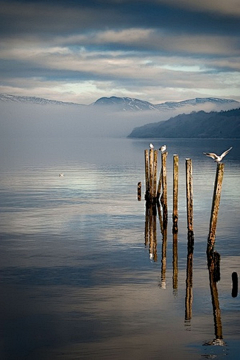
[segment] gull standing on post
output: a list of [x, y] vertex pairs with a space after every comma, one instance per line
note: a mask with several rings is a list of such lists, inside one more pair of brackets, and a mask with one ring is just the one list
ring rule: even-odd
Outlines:
[[149, 145], [150, 149], [153, 149], [154, 147], [154, 146], [151, 142]]
[[160, 153], [164, 153], [166, 150], [166, 145], [164, 145], [159, 148], [159, 150], [162, 152]]
[[220, 163], [222, 160], [229, 152], [232, 148], [231, 146], [229, 149], [228, 149], [219, 156], [217, 154], [213, 153], [202, 153], [205, 155], [212, 158], [212, 160], [213, 158], [215, 162]]

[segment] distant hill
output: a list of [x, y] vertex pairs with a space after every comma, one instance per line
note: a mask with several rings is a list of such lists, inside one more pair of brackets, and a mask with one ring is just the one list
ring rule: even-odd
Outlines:
[[177, 102], [166, 102], [159, 104], [153, 104], [149, 102], [133, 98], [125, 97], [117, 97], [113, 96], [111, 97], [102, 97], [95, 102], [90, 106], [99, 107], [103, 107], [111, 109], [115, 111], [147, 111], [151, 110], [158, 111], [163, 111], [176, 110], [180, 111], [183, 107], [193, 108], [193, 109], [198, 107], [199, 111], [201, 106], [206, 106], [208, 105], [215, 108], [214, 110], [220, 111], [221, 110], [227, 110], [226, 107], [231, 108], [237, 108], [240, 104], [238, 101], [230, 99], [210, 98], [198, 98]]
[[34, 97], [22, 96], [18, 96], [7, 94], [0, 94], [0, 102], [4, 102], [25, 103], [32, 104], [49, 105], [69, 105], [82, 106], [86, 106], [80, 104], [69, 102], [65, 102], [53, 100], [49, 100], [44, 98]]
[[103, 108], [108, 111], [119, 112], [142, 112], [146, 111], [165, 112], [174, 110], [178, 113], [182, 112], [186, 109], [206, 110], [206, 106], [210, 107], [209, 111], [211, 110], [218, 111], [236, 108], [240, 106], [240, 102], [231, 99], [209, 98], [198, 98], [177, 102], [166, 102], [155, 105], [147, 101], [137, 99], [128, 97], [103, 97], [89, 105], [85, 105], [78, 103], [50, 100], [43, 98], [27, 96], [18, 96], [7, 94], [0, 94], [0, 102], [8, 102], [45, 105], [68, 105], [89, 107], [96, 108]]
[[156, 123], [147, 124], [143, 126], [135, 128], [128, 137], [133, 138], [240, 138], [240, 108], [237, 109], [218, 112], [212, 112], [208, 113], [203, 111], [195, 112], [188, 114], [181, 114], [169, 119], [169, 120]]
[[111, 108], [116, 111], [116, 110], [121, 111], [138, 111], [155, 110], [159, 110], [154, 105], [149, 102], [140, 100], [138, 99], [126, 97], [117, 97], [113, 96], [111, 97], [103, 97], [99, 99], [91, 105], [97, 107], [106, 107]]

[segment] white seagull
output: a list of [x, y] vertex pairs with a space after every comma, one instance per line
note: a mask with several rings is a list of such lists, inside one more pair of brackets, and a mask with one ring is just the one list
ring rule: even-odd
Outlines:
[[154, 149], [154, 146], [151, 142], [149, 145], [150, 149]]
[[159, 150], [162, 152], [160, 153], [164, 153], [166, 150], [166, 145], [164, 145], [159, 148]]
[[60, 172], [59, 177], [64, 177], [64, 175], [65, 174], [61, 173]]
[[219, 156], [217, 154], [213, 153], [202, 153], [205, 155], [212, 158], [212, 160], [213, 158], [215, 162], [220, 163], [222, 160], [229, 152], [232, 148], [231, 146], [229, 149], [228, 149]]

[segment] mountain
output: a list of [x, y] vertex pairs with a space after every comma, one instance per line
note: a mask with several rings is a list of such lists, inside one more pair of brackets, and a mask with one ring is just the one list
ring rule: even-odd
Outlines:
[[218, 111], [236, 108], [240, 106], [240, 102], [230, 99], [208, 98], [198, 98], [177, 102], [166, 102], [159, 104], [152, 104], [150, 102], [128, 97], [118, 97], [114, 96], [110, 97], [102, 97], [90, 105], [86, 105], [70, 102], [65, 102], [36, 97], [21, 96], [17, 96], [6, 94], [0, 94], [0, 102], [9, 102], [33, 104], [48, 105], [68, 105], [101, 108], [116, 112], [142, 112], [147, 111], [164, 112], [172, 110], [180, 112], [186, 109], [198, 110], [206, 110], [206, 106], [211, 108], [207, 110], [214, 110]]
[[103, 97], [99, 99], [91, 105], [93, 106], [100, 107], [106, 107], [111, 108], [116, 111], [140, 111], [153, 110], [157, 110], [157, 109], [154, 105], [149, 102], [140, 100], [138, 99], [126, 97], [117, 97], [113, 96], [111, 97]]
[[212, 112], [208, 113], [204, 111], [194, 112], [187, 114], [178, 115], [169, 119], [169, 120], [156, 123], [147, 124], [143, 126], [135, 128], [128, 137], [133, 138], [240, 138], [240, 108], [237, 109], [218, 112]]
[[191, 99], [178, 102], [167, 102], [160, 104], [156, 105], [157, 109], [160, 110], [179, 109], [179, 108], [192, 106], [192, 107], [204, 105], [214, 105], [220, 108], [222, 107], [220, 106], [230, 105], [234, 107], [238, 107], [240, 104], [238, 101], [230, 99], [212, 98], [194, 98], [196, 99]]
[[25, 103], [31, 104], [50, 105], [66, 105], [85, 106], [80, 104], [69, 102], [65, 102], [53, 100], [49, 100], [44, 98], [34, 97], [22, 96], [18, 96], [6, 94], [0, 94], [0, 102], [6, 102]]
[[111, 97], [102, 97], [95, 102], [90, 106], [99, 107], [104, 107], [116, 111], [145, 111], [149, 110], [160, 111], [179, 110], [184, 107], [191, 108], [199, 108], [199, 111], [202, 106], [208, 106], [215, 109], [210, 110], [226, 110], [226, 108], [237, 108], [240, 104], [238, 101], [230, 99], [210, 98], [198, 98], [177, 102], [166, 102], [159, 104], [155, 105], [149, 102], [133, 98], [125, 97], [117, 97], [113, 96]]

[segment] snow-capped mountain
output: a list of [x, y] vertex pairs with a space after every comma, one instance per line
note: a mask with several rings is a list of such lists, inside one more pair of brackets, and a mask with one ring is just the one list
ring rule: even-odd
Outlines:
[[0, 94], [0, 102], [6, 102], [25, 103], [33, 104], [48, 105], [73, 105], [77, 106], [76, 105], [80, 106], [81, 104], [74, 103], [70, 102], [65, 102], [53, 100], [49, 100], [44, 98], [34, 97], [22, 96], [18, 96], [7, 94]]
[[171, 110], [178, 110], [176, 112], [185, 111], [184, 107], [193, 110], [191, 111], [197, 110], [204, 109], [208, 106], [211, 107], [210, 110], [217, 110], [215, 111], [227, 110], [236, 108], [240, 106], [240, 102], [231, 99], [211, 98], [200, 98], [190, 99], [178, 102], [166, 102], [158, 104], [153, 104], [147, 101], [142, 100], [134, 98], [126, 97], [118, 97], [114, 96], [110, 97], [104, 97], [100, 98], [95, 102], [89, 105], [85, 105], [78, 103], [57, 101], [55, 100], [49, 100], [44, 98], [23, 96], [17, 96], [6, 94], [0, 94], [0, 103], [3, 102], [26, 103], [29, 104], [52, 105], [66, 105], [102, 108], [112, 111], [117, 112], [122, 112], [120, 111], [128, 112], [159, 111], [163, 112]]
[[208, 105], [213, 105], [221, 107], [222, 106], [229, 105], [233, 105], [233, 107], [238, 107], [240, 104], [238, 101], [230, 99], [212, 98], [193, 98], [195, 99], [190, 99], [178, 102], [166, 102], [155, 106], [159, 109], [157, 110], [163, 110], [176, 109], [187, 106], [191, 106]]
[[90, 106], [99, 106], [112, 109], [116, 111], [145, 111], [149, 110], [160, 111], [179, 110], [182, 108], [187, 107], [198, 108], [198, 111], [200, 106], [206, 106], [208, 105], [213, 107], [217, 110], [226, 110], [226, 105], [228, 109], [232, 108], [236, 108], [240, 106], [240, 104], [238, 101], [230, 99], [210, 98], [198, 98], [177, 102], [166, 102], [159, 104], [153, 104], [149, 102], [133, 98], [125, 97], [114, 97], [102, 97], [95, 102]]
[[117, 97], [113, 96], [111, 97], [103, 97], [99, 99], [91, 105], [94, 106], [100, 106], [111, 107], [115, 109], [115, 110], [124, 111], [140, 111], [153, 110], [157, 110], [157, 109], [154, 105], [149, 102], [133, 98], [127, 97]]

